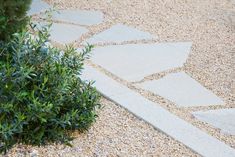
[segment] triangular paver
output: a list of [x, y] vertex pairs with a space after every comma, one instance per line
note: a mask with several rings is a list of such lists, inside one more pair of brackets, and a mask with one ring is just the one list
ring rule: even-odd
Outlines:
[[91, 26], [91, 25], [100, 24], [103, 20], [103, 13], [99, 11], [95, 11], [77, 10], [59, 10], [58, 12], [54, 12], [53, 15], [53, 20], [56, 20], [66, 22], [77, 24]]
[[93, 52], [91, 59], [94, 63], [99, 65], [110, 72], [121, 78], [131, 82], [138, 81], [149, 75], [167, 70], [177, 67], [181, 67], [185, 62], [187, 58], [190, 51], [191, 46], [191, 42], [177, 42], [175, 43], [171, 43], [149, 44], [134, 44], [120, 45], [116, 45], [101, 47], [96, 47]]
[[163, 97], [173, 102], [177, 105], [182, 107], [199, 106], [220, 105], [224, 104], [224, 102], [218, 97], [195, 80], [183, 72], [178, 72], [180, 73], [176, 73], [170, 74], [158, 80], [153, 80], [142, 83], [138, 85], [140, 87], [146, 90], [150, 91]]
[[154, 36], [147, 32], [144, 32], [132, 27], [127, 26], [122, 24], [117, 24], [106, 30], [98, 34], [97, 34], [83, 42], [83, 44], [89, 43], [90, 44], [94, 44], [111, 43], [120, 43], [126, 41], [143, 40], [145, 39], [146, 40], [154, 39]]
[[231, 135], [235, 135], [235, 108], [230, 108], [232, 109], [221, 109], [217, 110], [203, 111], [194, 112], [193, 115], [198, 119], [204, 122], [208, 123], [213, 126], [220, 129], [223, 133]]
[[30, 8], [30, 10], [26, 13], [29, 15], [40, 14], [38, 13], [43, 12], [51, 8], [51, 6], [45, 2], [41, 0], [33, 0], [31, 5]]

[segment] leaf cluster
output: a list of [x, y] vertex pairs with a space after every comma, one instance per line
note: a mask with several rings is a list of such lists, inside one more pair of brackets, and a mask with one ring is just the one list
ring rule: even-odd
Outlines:
[[0, 40], [9, 40], [12, 34], [16, 32], [20, 32], [21, 30], [25, 28], [26, 25], [29, 18], [29, 17], [26, 16], [26, 12], [29, 8], [31, 3], [31, 0], [0, 0]]

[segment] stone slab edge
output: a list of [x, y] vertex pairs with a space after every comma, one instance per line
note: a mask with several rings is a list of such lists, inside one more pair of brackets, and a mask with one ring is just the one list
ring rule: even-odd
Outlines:
[[100, 72], [94, 68], [88, 65], [85, 65], [85, 68], [81, 77], [82, 79], [89, 80], [96, 80], [94, 85], [101, 94], [112, 101], [125, 108], [130, 112], [150, 124], [157, 129], [170, 136], [176, 140], [182, 143], [197, 153], [205, 157], [235, 157], [235, 150], [229, 146], [215, 138], [207, 134], [191, 124], [181, 119], [175, 115], [171, 113], [162, 107], [158, 104], [148, 100], [142, 96], [138, 93], [132, 90], [112, 79], [106, 75]]

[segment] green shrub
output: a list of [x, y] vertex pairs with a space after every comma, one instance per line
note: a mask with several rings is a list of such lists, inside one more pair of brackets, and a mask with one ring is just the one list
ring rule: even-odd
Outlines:
[[14, 34], [12, 39], [7, 43], [1, 42], [0, 49], [0, 151], [6, 151], [17, 142], [21, 142], [27, 144], [39, 145], [54, 141], [68, 142], [70, 138], [67, 130], [77, 130], [82, 131], [87, 130], [96, 117], [96, 108], [99, 107], [99, 95], [95, 89], [91, 86], [91, 82], [84, 82], [79, 77], [82, 71], [83, 61], [87, 58], [92, 46], [88, 46], [80, 53], [76, 52], [74, 48], [68, 47], [63, 51], [46, 45], [49, 36], [47, 28], [43, 28], [43, 30], [39, 31], [35, 38], [27, 31]]
[[26, 15], [26, 11], [28, 10], [31, 3], [31, 0], [0, 0], [0, 40], [4, 40], [9, 39], [9, 38], [12, 34], [16, 32], [20, 32], [26, 25], [28, 20], [28, 18]]

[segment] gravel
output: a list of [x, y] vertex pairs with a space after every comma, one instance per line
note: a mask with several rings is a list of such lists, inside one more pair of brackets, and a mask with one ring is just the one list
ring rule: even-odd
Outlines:
[[[159, 38], [154, 42], [192, 41], [193, 45], [188, 59], [186, 63], [183, 67], [164, 72], [146, 77], [142, 82], [147, 80], [158, 79], [170, 73], [182, 70], [224, 100], [225, 105], [219, 106], [180, 108], [171, 102], [161, 97], [142, 90], [137, 88], [132, 84], [120, 79], [99, 67], [98, 68], [118, 81], [139, 92], [144, 96], [151, 100], [159, 103], [168, 110], [205, 131], [211, 135], [221, 140], [235, 148], [235, 136], [226, 135], [221, 133], [219, 129], [214, 128], [207, 124], [199, 121], [192, 116], [192, 112], [196, 111], [227, 108], [235, 108], [235, 43], [235, 4], [233, 0], [226, 0], [222, 1], [218, 0], [166, 0], [162, 1], [148, 0], [134, 0], [130, 1], [122, 0], [117, 0], [109, 1], [104, 0], [94, 1], [90, 0], [86, 1], [82, 1], [72, 0], [68, 2], [64, 0], [47, 0], [50, 4], [54, 4], [59, 8], [76, 8], [88, 10], [100, 10], [104, 12], [105, 16], [104, 23], [96, 26], [90, 27], [90, 33], [83, 36], [81, 41], [75, 43], [78, 47], [82, 40], [104, 30], [117, 23], [121, 23], [149, 32]], [[142, 41], [146, 43], [151, 43], [151, 41]], [[139, 43], [137, 41], [133, 43]]]
[[[151, 100], [159, 103], [165, 108], [187, 121], [200, 128], [209, 134], [219, 139], [229, 145], [235, 148], [235, 136], [226, 135], [221, 133], [220, 130], [212, 127], [195, 119], [191, 113], [195, 111], [204, 111], [214, 109], [231, 108], [235, 108], [235, 73], [234, 69], [235, 65], [235, 4], [234, 0], [226, 0], [222, 1], [218, 0], [162, 0], [158, 1], [154, 0], [133, 0], [131, 1], [121, 0], [44, 0], [60, 9], [73, 9], [98, 10], [103, 12], [105, 18], [103, 23], [95, 26], [88, 27], [90, 32], [83, 36], [80, 40], [75, 42], [75, 46], [79, 46], [82, 41], [118, 23], [122, 23], [150, 33], [158, 38], [155, 42], [189, 41], [193, 42], [191, 53], [185, 65], [179, 68], [146, 77], [144, 80], [148, 80], [160, 78], [171, 72], [177, 72], [183, 70], [200, 83], [225, 101], [226, 105], [222, 106], [179, 108], [171, 102], [161, 97], [135, 87], [135, 84], [126, 82], [109, 73], [100, 67], [95, 66], [118, 81], [139, 92], [144, 96]], [[122, 108], [105, 99], [101, 99], [104, 107], [99, 113], [99, 117], [97, 121], [87, 133], [83, 134], [74, 133], [75, 139], [73, 141], [74, 147], [70, 148], [59, 144], [54, 144], [43, 147], [36, 147], [17, 145], [9, 152], [7, 156], [34, 156], [35, 154], [39, 156], [199, 156], [180, 143], [174, 140], [162, 133], [154, 129], [149, 125], [135, 117]], [[142, 41], [145, 43], [150, 43], [153, 41]]]
[[[51, 4], [55, 4], [59, 9], [74, 8], [89, 10], [99, 10], [103, 12], [105, 17], [104, 23], [96, 26], [89, 27], [90, 33], [84, 35], [80, 41], [75, 42], [76, 46], [80, 46], [81, 41], [118, 23], [122, 23], [150, 33], [159, 38], [154, 42], [169, 42], [192, 41], [193, 45], [188, 59], [183, 67], [164, 72], [146, 77], [143, 81], [162, 77], [171, 72], [180, 71], [184, 71], [197, 81], [222, 99], [226, 104], [222, 106], [196, 107], [184, 108], [178, 107], [168, 100], [135, 87], [133, 83], [129, 83], [111, 74], [100, 67], [95, 66], [116, 80], [139, 92], [148, 99], [160, 103], [165, 108], [187, 121], [200, 128], [209, 134], [219, 139], [235, 149], [235, 136], [223, 134], [217, 129], [205, 123], [199, 121], [192, 116], [192, 112], [197, 111], [204, 111], [214, 109], [235, 108], [235, 24], [235, 5], [234, 0], [226, 0], [222, 1], [218, 0], [164, 0], [160, 1], [150, 0], [134, 0], [130, 1], [122, 0], [114, 0], [110, 1], [104, 0], [95, 1], [89, 0], [73, 0], [69, 1], [63, 0], [45, 0]], [[143, 41], [146, 43], [152, 43], [152, 41]], [[140, 43], [139, 40], [133, 43]]]

